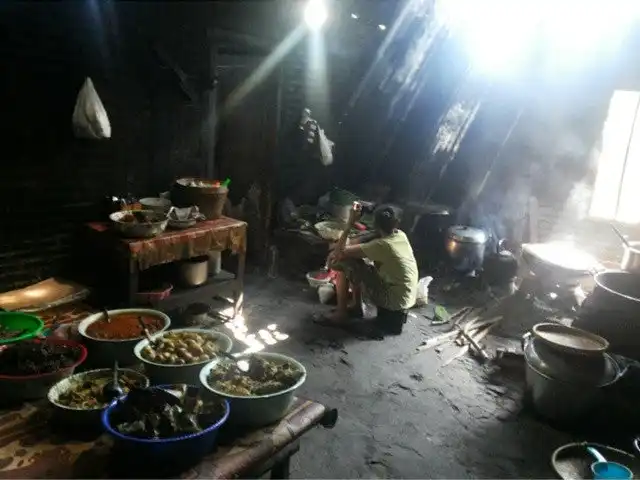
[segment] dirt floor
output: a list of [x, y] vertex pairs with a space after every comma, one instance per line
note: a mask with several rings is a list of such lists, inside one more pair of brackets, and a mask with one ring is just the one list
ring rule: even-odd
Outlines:
[[[258, 274], [249, 274], [245, 292], [244, 326], [238, 325], [235, 332], [237, 350], [243, 350], [243, 344], [292, 355], [308, 368], [308, 378], [299, 395], [339, 409], [338, 424], [331, 430], [315, 429], [304, 437], [300, 453], [293, 458], [292, 478], [556, 478], [550, 462], [553, 450], [571, 441], [603, 441], [589, 434], [573, 435], [552, 427], [534, 417], [529, 408], [523, 407], [524, 365], [519, 363], [496, 374], [495, 368], [481, 366], [468, 356], [443, 367], [443, 363], [457, 352], [457, 347], [415, 352], [421, 340], [443, 330], [443, 327], [432, 327], [427, 319], [413, 314], [402, 335], [379, 341], [357, 339], [343, 331], [315, 325], [310, 318], [313, 313], [331, 308], [319, 304], [317, 294], [302, 281], [270, 279]], [[630, 439], [625, 438], [619, 447], [632, 452]]]
[[436, 331], [425, 319], [411, 318], [402, 335], [379, 341], [356, 339], [341, 331], [316, 325], [310, 319], [311, 313], [330, 308], [319, 305], [315, 292], [304, 283], [282, 279], [272, 280], [256, 274], [249, 276], [246, 288], [244, 317], [248, 331], [239, 334], [250, 346], [262, 342], [270, 350], [293, 355], [308, 368], [308, 380], [299, 394], [339, 409], [339, 421], [333, 430], [313, 430], [304, 439], [300, 453], [293, 458], [292, 475], [299, 478], [398, 478], [553, 478], [554, 474], [550, 466], [550, 456], [555, 448], [572, 440], [568, 434], [555, 430], [534, 418], [522, 408], [523, 370], [516, 367], [508, 384], [490, 377], [489, 371], [468, 357], [441, 368], [442, 363], [456, 351], [455, 347], [438, 352], [433, 350], [415, 353], [420, 340]]

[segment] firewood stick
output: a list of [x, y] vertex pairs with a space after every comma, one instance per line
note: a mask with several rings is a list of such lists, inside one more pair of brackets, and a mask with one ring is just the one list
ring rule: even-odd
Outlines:
[[458, 331], [451, 331], [436, 336], [428, 339], [421, 345], [416, 349], [419, 351], [423, 351], [437, 346], [447, 341], [455, 338], [459, 333]]
[[450, 364], [457, 359], [460, 358], [466, 354], [469, 349], [469, 345], [465, 345], [454, 355], [442, 364], [442, 368]]

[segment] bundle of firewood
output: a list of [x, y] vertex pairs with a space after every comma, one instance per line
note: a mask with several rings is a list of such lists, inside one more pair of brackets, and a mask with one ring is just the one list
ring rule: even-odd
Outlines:
[[502, 316], [492, 316], [491, 313], [497, 303], [492, 303], [483, 307], [465, 307], [453, 314], [450, 320], [452, 324], [449, 331], [430, 338], [426, 340], [418, 347], [418, 351], [422, 351], [449, 343], [453, 343], [460, 347], [459, 351], [452, 357], [445, 361], [444, 366], [465, 355], [469, 352], [477, 359], [482, 362], [488, 360], [489, 356], [487, 352], [481, 344], [482, 341], [490, 331], [502, 318]]

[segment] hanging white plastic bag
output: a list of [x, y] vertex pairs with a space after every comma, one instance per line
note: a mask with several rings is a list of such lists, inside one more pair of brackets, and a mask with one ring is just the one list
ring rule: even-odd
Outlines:
[[91, 79], [87, 77], [77, 97], [72, 119], [73, 131], [76, 137], [90, 139], [102, 139], [111, 137], [111, 128], [107, 113], [100, 99]]
[[331, 165], [333, 162], [333, 158], [332, 149], [334, 145], [332, 141], [327, 138], [323, 129], [319, 128], [318, 135], [320, 150], [320, 155], [321, 163], [325, 166]]
[[428, 277], [421, 278], [418, 283], [416, 299], [416, 306], [424, 305], [428, 305], [428, 289], [429, 285], [433, 279], [431, 276], [426, 276]]

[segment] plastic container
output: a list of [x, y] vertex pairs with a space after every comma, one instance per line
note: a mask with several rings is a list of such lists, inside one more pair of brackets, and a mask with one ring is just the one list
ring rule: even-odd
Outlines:
[[203, 367], [200, 373], [200, 382], [204, 387], [218, 396], [227, 399], [230, 403], [231, 415], [229, 420], [231, 424], [243, 427], [259, 428], [276, 422], [285, 416], [293, 404], [296, 390], [305, 382], [307, 375], [305, 367], [295, 359], [281, 354], [273, 353], [260, 352], [256, 353], [237, 355], [238, 359], [254, 357], [261, 357], [271, 361], [290, 364], [302, 372], [301, 378], [292, 386], [281, 391], [265, 395], [255, 396], [236, 396], [225, 393], [209, 385], [208, 376], [221, 359], [214, 360]]
[[11, 330], [22, 330], [26, 331], [22, 334], [13, 338], [0, 340], [0, 345], [4, 345], [28, 339], [33, 338], [40, 334], [44, 328], [44, 322], [39, 318], [33, 315], [16, 312], [0, 312], [0, 325], [4, 328]]
[[[138, 361], [144, 363], [145, 371], [153, 384], [198, 384], [199, 374], [204, 365], [212, 360], [206, 360], [194, 363], [181, 365], [173, 365], [153, 362], [144, 358], [141, 353], [144, 348], [149, 344], [149, 340], [145, 338], [135, 345], [133, 352]], [[233, 346], [232, 340], [226, 335], [222, 333], [207, 329], [195, 328], [184, 328], [163, 332], [157, 333], [151, 336], [152, 341], [168, 333], [185, 332], [193, 332], [208, 335], [216, 338], [216, 342], [226, 353], [230, 352]]]
[[[91, 324], [104, 318], [104, 312], [99, 312], [88, 317], [78, 324], [78, 332], [90, 353], [91, 359], [91, 363], [97, 366], [112, 366], [116, 360], [120, 366], [132, 365], [138, 362], [133, 350], [136, 345], [144, 335], [135, 338], [119, 340], [115, 339], [100, 339], [94, 338], [88, 335], [87, 330]], [[120, 314], [124, 314], [128, 313], [132, 314], [153, 316], [162, 320], [163, 324], [161, 331], [167, 330], [171, 324], [170, 318], [165, 314], [156, 310], [140, 308], [109, 310], [109, 314], [112, 318]]]
[[42, 374], [23, 376], [0, 375], [0, 391], [2, 391], [2, 399], [10, 402], [14, 402], [39, 399], [46, 397], [51, 387], [59, 381], [72, 375], [76, 367], [83, 363], [87, 357], [87, 349], [82, 344], [73, 341], [47, 338], [48, 339], [33, 340], [37, 342], [44, 342], [75, 347], [79, 350], [79, 356], [73, 365], [53, 372]]
[[[48, 401], [54, 408], [54, 414], [53, 418], [55, 422], [71, 427], [95, 430], [101, 427], [101, 418], [102, 412], [108, 407], [88, 408], [76, 408], [63, 405], [58, 402], [59, 397], [71, 389], [83, 383], [92, 379], [101, 379], [106, 378], [111, 379], [113, 375], [112, 369], [98, 369], [83, 372], [72, 375], [58, 382], [51, 387], [47, 395]], [[144, 388], [148, 387], [150, 383], [148, 378], [140, 372], [129, 369], [118, 369], [120, 375], [126, 374], [129, 378], [135, 378], [139, 387]]]
[[[118, 402], [111, 405], [102, 413], [102, 424], [105, 430], [114, 439], [114, 448], [126, 453], [126, 457], [120, 454], [120, 458], [127, 458], [127, 462], [133, 459], [140, 464], [147, 462], [155, 467], [159, 464], [170, 465], [191, 461], [195, 461], [212, 452], [215, 446], [220, 428], [228, 419], [230, 409], [227, 400], [221, 399], [224, 403], [225, 413], [219, 421], [198, 433], [162, 439], [146, 439], [125, 435], [113, 428], [110, 421], [112, 415], [119, 406]], [[173, 385], [162, 385], [158, 388], [171, 388]]]

